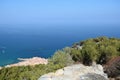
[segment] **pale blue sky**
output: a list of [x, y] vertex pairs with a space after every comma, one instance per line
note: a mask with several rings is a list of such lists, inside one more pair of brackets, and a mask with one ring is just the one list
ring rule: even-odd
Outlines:
[[120, 25], [120, 0], [0, 0], [0, 24], [59, 24], [63, 23], [70, 24], [70, 23], [77, 24], [113, 24]]

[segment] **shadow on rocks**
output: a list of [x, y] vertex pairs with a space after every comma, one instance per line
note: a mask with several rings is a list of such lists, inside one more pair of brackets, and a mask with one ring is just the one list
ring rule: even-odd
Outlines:
[[87, 74], [79, 77], [81, 78], [77, 79], [78, 80], [108, 80], [108, 79], [101, 75], [92, 73], [89, 73]]

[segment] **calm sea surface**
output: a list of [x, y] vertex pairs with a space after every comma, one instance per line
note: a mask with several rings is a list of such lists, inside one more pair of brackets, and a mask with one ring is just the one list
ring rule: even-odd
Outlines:
[[114, 37], [120, 38], [120, 26], [116, 26], [110, 25], [111, 26], [106, 25], [96, 26], [89, 26], [71, 25], [55, 25], [51, 26], [47, 25], [46, 26], [40, 25], [4, 25], [0, 25], [0, 66], [2, 66], [13, 63], [18, 62], [17, 58], [28, 58], [32, 57], [37, 56], [45, 58], [47, 58], [53, 55], [56, 50], [61, 49], [67, 46], [71, 46], [74, 42], [78, 42], [78, 41], [90, 38], [94, 38], [99, 36], [103, 36]]

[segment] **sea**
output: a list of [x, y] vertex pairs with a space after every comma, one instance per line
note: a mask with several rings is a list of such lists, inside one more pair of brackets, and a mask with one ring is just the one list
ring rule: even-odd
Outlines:
[[18, 58], [30, 58], [35, 57], [50, 58], [56, 51], [68, 46], [72, 46], [73, 43], [83, 40], [91, 38], [95, 38], [100, 36], [104, 36], [111, 37], [120, 38], [120, 26], [118, 25], [109, 25], [105, 24], [101, 25], [76, 25], [58, 24], [60, 25], [54, 24], [47, 24], [43, 25], [39, 24], [14, 24], [10, 25], [6, 24], [0, 24], [0, 66], [4, 66], [10, 64], [12, 64], [18, 62]]

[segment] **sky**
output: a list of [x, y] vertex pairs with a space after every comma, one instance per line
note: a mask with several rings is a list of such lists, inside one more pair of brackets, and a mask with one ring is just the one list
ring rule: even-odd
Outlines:
[[112, 25], [110, 24], [120, 25], [120, 0], [0, 0], [0, 24], [84, 24], [82, 25], [87, 24], [107, 24]]

